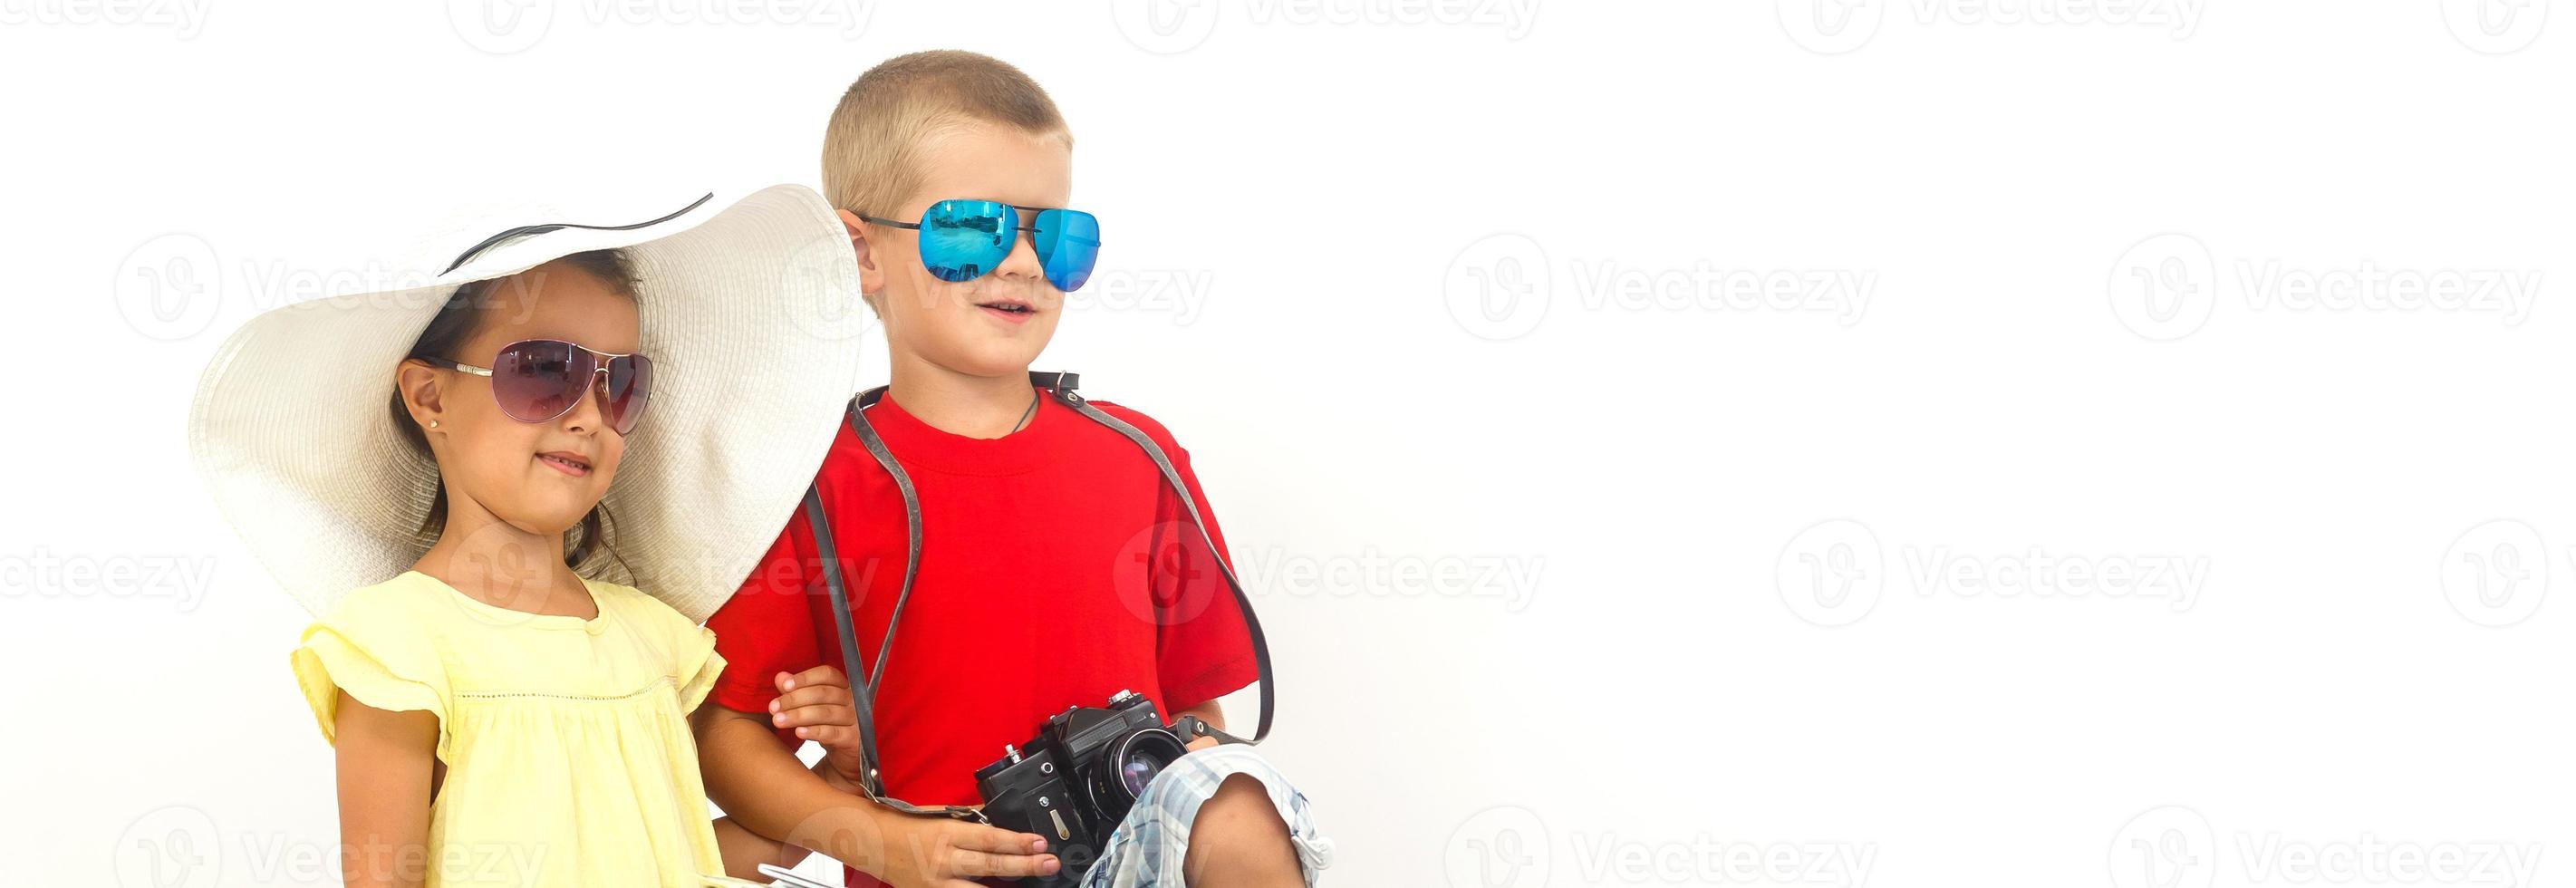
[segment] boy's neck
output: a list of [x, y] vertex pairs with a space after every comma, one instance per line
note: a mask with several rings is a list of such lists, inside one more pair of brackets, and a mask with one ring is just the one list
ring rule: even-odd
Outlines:
[[942, 368], [913, 356], [897, 356], [891, 367], [889, 392], [900, 401], [903, 411], [941, 431], [970, 438], [993, 439], [1004, 437], [1017, 430], [1037, 395], [1025, 372], [999, 377], [973, 376]]

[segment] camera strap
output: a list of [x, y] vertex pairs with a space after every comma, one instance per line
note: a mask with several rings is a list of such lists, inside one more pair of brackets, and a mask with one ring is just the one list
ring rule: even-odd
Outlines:
[[[884, 795], [872, 711], [874, 688], [879, 686], [899, 621], [916, 577], [923, 536], [919, 498], [907, 474], [867, 421], [864, 412], [882, 399], [887, 387], [880, 386], [858, 394], [849, 404], [846, 417], [862, 446], [893, 480], [904, 505], [907, 528], [907, 555], [901, 584], [873, 665], [863, 670], [851, 609], [836, 546], [818, 489], [808, 486], [802, 508], [814, 535], [849, 680], [864, 772], [860, 790], [872, 800], [900, 812], [983, 820], [981, 812], [971, 806], [917, 806]], [[1166, 454], [1145, 433], [1090, 404], [1077, 393], [1078, 374], [1031, 372], [1031, 385], [1049, 391], [1061, 404], [1135, 442], [1154, 463], [1202, 540], [1240, 611], [1252, 646], [1260, 686], [1258, 718], [1254, 735], [1249, 740], [1217, 729], [1190, 715], [1172, 723], [1190, 738], [1213, 737], [1224, 743], [1257, 743], [1266, 738], [1274, 710], [1274, 691], [1266, 640], [1247, 594], [1205, 527], [1186, 483]]]
[[[926, 808], [884, 795], [872, 717], [873, 693], [860, 667], [852, 615], [837, 558], [837, 548], [816, 487], [809, 485], [803, 500], [803, 509], [814, 535], [818, 558], [822, 565], [843, 652], [843, 668], [851, 683], [854, 719], [861, 746], [863, 774], [858, 788], [873, 802], [904, 813], [939, 816], [988, 823], [980, 811], [972, 807], [952, 805]], [[919, 537], [918, 516], [907, 478], [898, 476], [898, 483], [905, 492], [912, 532], [912, 560], [917, 560]], [[904, 588], [908, 594], [912, 569], [908, 560]], [[855, 419], [857, 408], [854, 401], [852, 412]]]

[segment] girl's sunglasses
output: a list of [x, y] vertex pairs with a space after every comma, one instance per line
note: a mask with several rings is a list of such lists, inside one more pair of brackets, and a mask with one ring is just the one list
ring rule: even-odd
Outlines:
[[[1060, 291], [1071, 292], [1083, 286], [1095, 266], [1100, 243], [1098, 221], [1092, 214], [1075, 210], [1026, 208], [990, 200], [949, 199], [931, 204], [917, 225], [862, 215], [867, 222], [919, 231], [919, 253], [926, 270], [943, 281], [962, 282], [980, 277], [998, 266], [1013, 249], [1020, 231], [1027, 231], [1048, 281]], [[1018, 225], [1020, 210], [1035, 211], [1029, 226]]]
[[[497, 353], [490, 368], [472, 366], [442, 358], [420, 357], [424, 361], [492, 379], [491, 387], [500, 409], [514, 420], [531, 423], [550, 422], [569, 413], [594, 386], [600, 392], [603, 415], [612, 429], [623, 436], [636, 426], [648, 403], [653, 363], [641, 354], [609, 354], [560, 340], [526, 340], [505, 345]], [[595, 386], [595, 379], [606, 378]]]

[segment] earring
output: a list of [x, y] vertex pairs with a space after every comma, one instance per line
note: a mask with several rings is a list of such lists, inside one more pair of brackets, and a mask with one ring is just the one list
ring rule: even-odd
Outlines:
[[429, 424], [429, 428], [434, 429], [439, 428], [440, 420], [433, 419]]

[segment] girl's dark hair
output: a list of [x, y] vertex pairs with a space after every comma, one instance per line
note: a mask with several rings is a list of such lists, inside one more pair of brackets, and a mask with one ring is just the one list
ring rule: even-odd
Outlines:
[[[483, 309], [493, 301], [494, 293], [515, 276], [466, 283], [447, 299], [406, 354], [410, 358], [478, 364], [483, 362], [456, 354], [457, 349], [477, 332]], [[636, 275], [630, 255], [620, 248], [573, 253], [548, 263], [569, 266], [588, 275], [630, 299], [637, 299]], [[577, 570], [603, 554], [623, 571], [627, 567], [607, 540], [613, 529], [613, 521], [604, 502], [594, 506], [566, 542], [565, 564]], [[400, 436], [424, 458], [432, 454], [425, 436], [410, 415], [399, 390], [390, 396], [389, 409]], [[431, 508], [416, 533], [424, 547], [435, 543], [447, 520], [447, 502], [443, 482], [437, 486]]]

